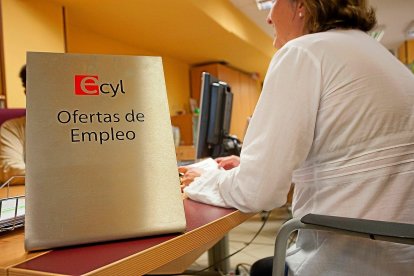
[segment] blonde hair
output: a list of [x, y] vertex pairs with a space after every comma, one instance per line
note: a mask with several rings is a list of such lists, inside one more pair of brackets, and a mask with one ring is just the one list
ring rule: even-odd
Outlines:
[[377, 22], [374, 9], [371, 7], [367, 7], [367, 0], [303, 0], [304, 6], [307, 13], [305, 27], [309, 33], [321, 32], [336, 28], [351, 29], [358, 29], [367, 32], [374, 28]]

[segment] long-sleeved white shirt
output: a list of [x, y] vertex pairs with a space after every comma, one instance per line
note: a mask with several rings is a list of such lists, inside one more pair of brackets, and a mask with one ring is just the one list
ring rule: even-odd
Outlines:
[[[1, 125], [0, 132], [0, 182], [4, 182], [8, 180], [13, 176], [25, 176], [25, 122], [26, 116], [8, 120]], [[24, 180], [18, 180], [12, 183], [24, 183]]]
[[[268, 210], [284, 205], [291, 181], [296, 183], [292, 206], [294, 218], [310, 213], [414, 223], [414, 75], [382, 46], [363, 32], [355, 30], [332, 30], [325, 32], [306, 35], [289, 42], [277, 52], [270, 64], [261, 95], [245, 137], [239, 167], [226, 171], [216, 170], [207, 172], [193, 182], [185, 191], [190, 198], [207, 203], [228, 207], [234, 207], [246, 212]], [[414, 247], [333, 235], [323, 232], [306, 230], [300, 232], [296, 246], [287, 257], [290, 271], [296, 275], [408, 275], [414, 272]]]

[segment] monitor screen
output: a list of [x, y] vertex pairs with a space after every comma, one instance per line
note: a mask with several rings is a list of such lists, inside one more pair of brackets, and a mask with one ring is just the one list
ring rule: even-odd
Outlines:
[[233, 95], [229, 85], [224, 82], [220, 81], [209, 73], [203, 72], [202, 75], [201, 89], [200, 106], [200, 113], [198, 123], [198, 135], [196, 145], [196, 159], [211, 157], [215, 158], [216, 157], [230, 155], [226, 150], [226, 140], [229, 136], [231, 117], [233, 99]]

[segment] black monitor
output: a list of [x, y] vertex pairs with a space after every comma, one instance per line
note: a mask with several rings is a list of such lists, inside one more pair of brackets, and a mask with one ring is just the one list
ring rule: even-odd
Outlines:
[[196, 159], [210, 157], [214, 158], [238, 153], [233, 150], [230, 140], [235, 139], [230, 136], [230, 127], [233, 97], [230, 86], [226, 83], [219, 80], [207, 72], [203, 72], [202, 74], [200, 104], [200, 112], [197, 131], [198, 135], [196, 145]]

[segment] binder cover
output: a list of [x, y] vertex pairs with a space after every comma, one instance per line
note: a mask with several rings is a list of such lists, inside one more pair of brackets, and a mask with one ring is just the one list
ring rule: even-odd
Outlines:
[[185, 231], [185, 217], [179, 181], [161, 57], [149, 57], [41, 53], [29, 52], [27, 58], [27, 77], [26, 204], [25, 246], [27, 250], [34, 250], [88, 243]]

